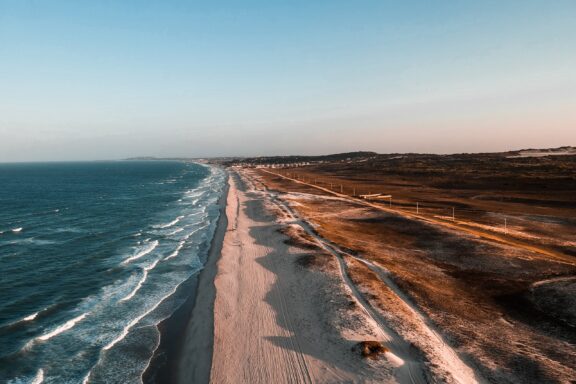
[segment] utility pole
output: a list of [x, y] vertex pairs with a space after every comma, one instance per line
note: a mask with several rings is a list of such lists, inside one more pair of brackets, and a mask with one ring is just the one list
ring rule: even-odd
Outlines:
[[415, 213], [419, 214], [419, 204], [420, 203], [416, 202], [416, 210], [417, 212]]

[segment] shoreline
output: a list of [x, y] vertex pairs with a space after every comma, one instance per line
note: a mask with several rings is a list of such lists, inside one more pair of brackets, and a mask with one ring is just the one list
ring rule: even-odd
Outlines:
[[[226, 179], [224, 189], [218, 201], [219, 213], [216, 229], [210, 243], [209, 250], [203, 268], [180, 285], [176, 293], [183, 291], [189, 291], [185, 302], [169, 317], [158, 324], [160, 335], [160, 342], [152, 357], [148, 366], [141, 376], [144, 383], [152, 383], [175, 384], [179, 382], [179, 373], [182, 360], [186, 354], [184, 349], [188, 344], [186, 338], [181, 335], [187, 335], [189, 326], [198, 311], [200, 304], [199, 296], [203, 295], [204, 287], [211, 279], [213, 283], [213, 277], [207, 277], [213, 268], [209, 264], [215, 264], [220, 254], [227, 225], [226, 208], [226, 202], [229, 191], [228, 179]], [[211, 350], [207, 359], [212, 359], [211, 344], [205, 348]], [[204, 322], [206, 318], [203, 317], [200, 321]], [[207, 315], [202, 312], [202, 316]]]
[[226, 171], [228, 177], [221, 197], [218, 203], [220, 211], [216, 230], [213, 237], [209, 253], [203, 269], [197, 276], [198, 280], [194, 297], [195, 301], [187, 322], [182, 330], [180, 341], [181, 348], [172, 363], [171, 381], [166, 382], [171, 384], [182, 383], [209, 383], [213, 353], [214, 325], [214, 306], [216, 294], [215, 283], [218, 262], [221, 257], [223, 245], [229, 222], [227, 212], [230, 195], [230, 173]]

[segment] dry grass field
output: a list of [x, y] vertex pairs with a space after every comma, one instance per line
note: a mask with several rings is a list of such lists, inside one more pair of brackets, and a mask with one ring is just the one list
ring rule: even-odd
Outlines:
[[[254, 174], [314, 228], [318, 235], [348, 251], [351, 257], [346, 258], [351, 278], [374, 308], [378, 308], [400, 334], [422, 350], [427, 348], [410, 332], [411, 316], [381, 277], [358, 260], [366, 260], [384, 270], [391, 280], [444, 337], [487, 379], [494, 382], [572, 382], [576, 376], [576, 196], [576, 156], [512, 158], [501, 155], [469, 155], [439, 156], [407, 155], [385, 159], [377, 157], [360, 161], [338, 161], [295, 167], [255, 170]], [[392, 194], [392, 210], [387, 201], [368, 203], [353, 196], [355, 192]], [[316, 263], [320, 260], [302, 259], [303, 264]]]

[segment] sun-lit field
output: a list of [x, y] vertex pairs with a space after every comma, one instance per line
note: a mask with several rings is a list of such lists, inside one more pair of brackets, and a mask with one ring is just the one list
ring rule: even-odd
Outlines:
[[[349, 277], [372, 308], [380, 312], [392, 327], [431, 360], [436, 352], [426, 338], [422, 338], [417, 319], [422, 318], [488, 379], [495, 380], [518, 380], [525, 382], [564, 381], [575, 375], [574, 359], [576, 336], [576, 246], [574, 242], [576, 205], [574, 167], [576, 156], [521, 157], [499, 154], [494, 155], [428, 156], [422, 155], [388, 156], [277, 166], [287, 159], [278, 158], [275, 168], [262, 168], [249, 171], [313, 228], [314, 233], [344, 250]], [[359, 194], [392, 194], [392, 205], [388, 198], [381, 201], [362, 199]], [[302, 262], [314, 265], [320, 261], [310, 257]], [[307, 242], [293, 232], [292, 237]]]

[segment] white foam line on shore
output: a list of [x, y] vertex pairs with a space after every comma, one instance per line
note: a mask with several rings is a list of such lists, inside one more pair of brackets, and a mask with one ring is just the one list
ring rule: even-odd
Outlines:
[[155, 268], [155, 267], [158, 263], [160, 259], [158, 259], [148, 266], [144, 268], [143, 269], [143, 275], [142, 277], [136, 286], [134, 290], [133, 290], [125, 297], [119, 300], [121, 302], [126, 301], [132, 298], [138, 291], [146, 280], [148, 275], [148, 271], [149, 271]]
[[150, 253], [151, 252], [158, 246], [159, 242], [156, 240], [151, 243], [145, 248], [136, 254], [125, 260], [123, 263], [124, 264], [128, 263], [132, 261], [140, 258]]
[[11, 230], [12, 232], [17, 233], [22, 231], [24, 229], [21, 227], [17, 227], [19, 228], [15, 228]]
[[75, 324], [79, 322], [85, 318], [89, 313], [90, 312], [86, 312], [81, 315], [74, 318], [68, 321], [62, 325], [58, 327], [52, 331], [37, 338], [38, 340], [45, 341], [65, 331], [70, 329], [75, 326]]

